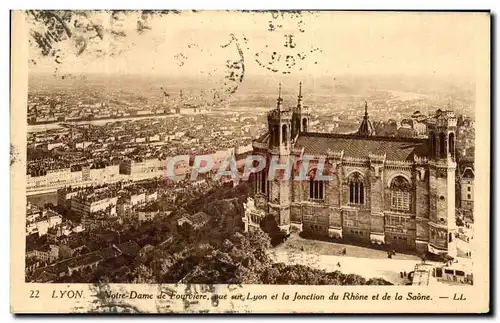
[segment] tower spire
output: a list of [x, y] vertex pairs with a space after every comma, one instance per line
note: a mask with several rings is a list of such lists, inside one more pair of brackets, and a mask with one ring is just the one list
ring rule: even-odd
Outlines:
[[302, 82], [299, 82], [299, 87], [298, 102], [297, 107], [300, 108], [302, 107], [302, 97], [303, 99], [302, 92]]
[[373, 126], [369, 119], [368, 112], [367, 102], [365, 99], [365, 112], [363, 120], [361, 123], [358, 131], [357, 134], [361, 136], [370, 136], [375, 135], [375, 131]]
[[277, 107], [279, 111], [281, 109], [281, 105], [283, 100], [281, 97], [281, 81], [279, 84], [279, 93], [277, 101]]

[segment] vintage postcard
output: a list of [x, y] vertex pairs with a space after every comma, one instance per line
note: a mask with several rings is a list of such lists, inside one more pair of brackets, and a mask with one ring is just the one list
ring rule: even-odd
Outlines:
[[490, 312], [489, 162], [490, 158], [490, 12], [267, 11], [83, 10], [27, 10], [11, 12], [11, 312], [18, 313], [484, 313]]

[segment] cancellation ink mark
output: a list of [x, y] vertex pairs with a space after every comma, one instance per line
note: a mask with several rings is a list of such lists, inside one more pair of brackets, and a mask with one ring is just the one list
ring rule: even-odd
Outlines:
[[[70, 62], [86, 53], [88, 57], [93, 58], [111, 57], [122, 54], [126, 50], [136, 45], [133, 43], [127, 46], [122, 40], [128, 36], [129, 30], [124, 22], [126, 18], [137, 16], [135, 32], [141, 35], [152, 29], [147, 22], [151, 15], [162, 15], [176, 13], [175, 11], [159, 11], [95, 10], [86, 11], [80, 10], [28, 10], [26, 14], [30, 29], [29, 45], [39, 51], [40, 57], [35, 57], [30, 60], [30, 66], [37, 66], [37, 59], [48, 57], [54, 59], [55, 65], [53, 73], [54, 77], [66, 78], [70, 75], [59, 75], [59, 65]], [[103, 20], [99, 16], [108, 13], [110, 17], [110, 23], [105, 26], [97, 21]]]
[[[306, 33], [306, 25], [301, 11], [271, 11], [271, 19], [267, 26], [267, 32], [276, 33], [281, 30], [287, 30], [282, 37], [282, 46], [266, 44], [265, 49], [272, 48], [271, 51], [265, 50], [254, 52], [254, 61], [261, 67], [269, 71], [286, 75], [295, 72], [304, 70], [306, 59], [311, 60], [313, 64], [317, 64], [316, 52], [321, 52], [321, 49], [307, 44], [307, 37], [302, 34]], [[291, 30], [298, 30], [298, 35], [289, 31]]]
[[[112, 291], [108, 283], [98, 283], [90, 286], [91, 292], [94, 292], [93, 297], [95, 297], [91, 304], [90, 308], [84, 309], [86, 313], [139, 313], [144, 312], [139, 310], [137, 307], [122, 300], [117, 300], [108, 298], [107, 295], [111, 293]], [[118, 288], [118, 292], [122, 292], [127, 293], [128, 291], [122, 288]]]
[[[217, 106], [226, 103], [230, 96], [237, 92], [239, 85], [243, 82], [245, 75], [245, 61], [243, 47], [248, 48], [248, 40], [244, 35], [242, 43], [235, 35], [231, 33], [227, 42], [219, 46], [220, 49], [226, 49], [230, 50], [228, 56], [232, 55], [236, 58], [227, 58], [221, 67], [220, 63], [211, 65], [210, 69], [203, 69], [199, 70], [199, 74], [204, 74], [210, 77], [214, 77], [222, 72], [220, 83], [222, 87], [216, 87], [209, 90], [210, 96], [209, 98], [206, 92], [200, 90], [198, 97], [205, 97], [205, 100], [208, 105]], [[212, 49], [208, 48], [202, 48], [199, 44], [193, 43], [188, 43], [185, 51], [177, 53], [173, 56], [177, 65], [182, 68], [189, 66], [189, 60], [195, 60], [200, 54], [206, 57], [220, 57], [220, 54], [212, 55], [217, 48]], [[182, 98], [186, 99], [189, 98], [189, 95]], [[214, 69], [213, 65], [219, 66]]]

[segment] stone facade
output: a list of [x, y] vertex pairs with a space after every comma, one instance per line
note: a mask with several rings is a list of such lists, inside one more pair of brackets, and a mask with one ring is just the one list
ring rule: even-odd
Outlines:
[[464, 214], [470, 216], [473, 214], [474, 204], [474, 179], [475, 175], [472, 167], [466, 167], [460, 177], [460, 185], [461, 189], [460, 196], [461, 201], [460, 206]]
[[[260, 214], [273, 214], [281, 229], [288, 233], [290, 228], [319, 236], [357, 240], [454, 256], [456, 252], [455, 243], [455, 137], [456, 119], [453, 113], [439, 110], [427, 126], [429, 139], [378, 137], [361, 129], [353, 135], [341, 135], [306, 132], [309, 120], [309, 109], [303, 110], [301, 93], [299, 93], [299, 102], [293, 111], [282, 109], [280, 96], [277, 107], [268, 114], [269, 132], [254, 142], [254, 154], [262, 154], [269, 162], [273, 157], [285, 160], [292, 156], [295, 160], [291, 178], [268, 179], [269, 165], [255, 177], [260, 184], [255, 186], [255, 207]], [[322, 174], [329, 177], [327, 181], [316, 178], [321, 158], [326, 161]], [[308, 180], [297, 180], [301, 171], [307, 170]], [[368, 114], [365, 106], [364, 128], [369, 128]], [[304, 161], [306, 156], [311, 160], [308, 165]]]

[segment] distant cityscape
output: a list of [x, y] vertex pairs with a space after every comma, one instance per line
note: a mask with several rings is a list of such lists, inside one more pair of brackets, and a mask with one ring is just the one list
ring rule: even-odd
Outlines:
[[[220, 282], [230, 281], [266, 283], [294, 283], [271, 275], [274, 267], [265, 267], [267, 257], [258, 258], [259, 250], [269, 248], [254, 242], [254, 259], [246, 260], [264, 265], [258, 279], [243, 270], [234, 252], [256, 238], [241, 235], [248, 226], [245, 210], [247, 200], [259, 192], [253, 181], [244, 183], [234, 182], [229, 178], [219, 181], [214, 180], [214, 172], [202, 174], [197, 181], [172, 181], [165, 177], [168, 159], [181, 155], [192, 156], [190, 163], [176, 163], [175, 174], [185, 175], [191, 172], [195, 155], [212, 155], [218, 164], [233, 155], [241, 172], [246, 157], [256, 150], [256, 144], [268, 131], [268, 112], [274, 109], [275, 92], [241, 95], [231, 101], [219, 100], [215, 92], [199, 90], [165, 90], [159, 86], [151, 97], [128, 91], [101, 92], [100, 87], [84, 81], [85, 87], [44, 88], [36, 85], [28, 97], [28, 117], [26, 186], [28, 199], [26, 210], [26, 280], [30, 282], [80, 282], [99, 281], [122, 282], [202, 282], [212, 260], [222, 268], [230, 265], [232, 274], [218, 274]], [[366, 103], [374, 133], [382, 137], [428, 140], [429, 124], [437, 110], [450, 111], [457, 115], [456, 140], [456, 212], [461, 229], [455, 234], [465, 242], [472, 238], [474, 165], [474, 108], [468, 100], [453, 99], [442, 95], [422, 95], [386, 90], [370, 90], [364, 95], [347, 95], [342, 87], [337, 86], [323, 94], [309, 97], [307, 89], [303, 90], [305, 109], [310, 112], [307, 132], [354, 135], [359, 131]], [[390, 284], [411, 283], [406, 276], [396, 281], [366, 279], [359, 277], [355, 284]], [[273, 244], [287, 243], [288, 236], [283, 236], [260, 223]], [[320, 284], [343, 280], [340, 276], [322, 276]], [[294, 93], [288, 92], [283, 106], [295, 106]], [[221, 253], [229, 253], [233, 259], [229, 265], [221, 259]], [[189, 264], [193, 257], [198, 259], [199, 264]]]

